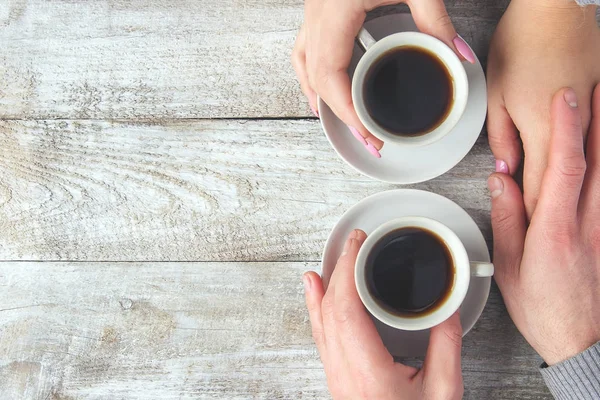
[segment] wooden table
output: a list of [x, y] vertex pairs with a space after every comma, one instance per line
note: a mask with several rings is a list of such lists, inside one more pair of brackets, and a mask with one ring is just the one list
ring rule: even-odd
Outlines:
[[[289, 61], [295, 35], [304, 15], [302, 0], [54, 0], [2, 0], [0, 14], [0, 399], [319, 399], [328, 397], [324, 373], [311, 337], [300, 277], [305, 270], [318, 269], [322, 247], [331, 227], [347, 208], [370, 194], [398, 187], [369, 180], [342, 162], [328, 144], [299, 89]], [[550, 399], [537, 369], [540, 360], [515, 329], [494, 286], [485, 313], [464, 342], [465, 399]], [[413, 187], [436, 192], [455, 201], [469, 212], [492, 243], [486, 178], [495, 166], [484, 133], [469, 156], [445, 176]], [[449, 0], [448, 9], [458, 29], [485, 63], [489, 40], [508, 0]], [[371, 14], [406, 12], [404, 7], [390, 7]]]

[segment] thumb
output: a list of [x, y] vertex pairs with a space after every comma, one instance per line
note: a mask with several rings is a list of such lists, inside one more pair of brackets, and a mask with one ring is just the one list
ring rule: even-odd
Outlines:
[[458, 311], [447, 320], [431, 329], [430, 339], [428, 348], [422, 371], [424, 375], [424, 385], [426, 393], [435, 393], [437, 398], [458, 399], [462, 398], [463, 389], [463, 384], [461, 368], [461, 356], [462, 338], [463, 332]]
[[498, 173], [489, 176], [488, 183], [492, 203], [491, 218], [493, 232], [494, 252], [495, 278], [502, 292], [509, 283], [517, 277], [523, 252], [526, 233], [526, 217], [522, 194], [516, 182], [509, 175]]
[[521, 160], [521, 146], [517, 129], [504, 105], [501, 101], [490, 99], [488, 110], [487, 125], [489, 145], [496, 159], [496, 171], [506, 173], [514, 174], [518, 167]]
[[446, 10], [445, 5], [443, 0], [406, 0], [418, 29], [422, 32], [438, 38], [455, 51], [458, 57], [473, 64], [476, 60], [474, 53], [464, 40], [458, 35]]

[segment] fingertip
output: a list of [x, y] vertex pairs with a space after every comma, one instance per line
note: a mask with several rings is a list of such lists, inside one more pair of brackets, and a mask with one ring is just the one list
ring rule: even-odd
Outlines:
[[370, 133], [369, 132], [366, 138], [366, 141], [378, 150], [378, 151], [381, 150], [384, 144], [384, 142], [376, 137]]
[[354, 229], [350, 234], [347, 241], [348, 245], [347, 248], [347, 252], [352, 252], [352, 249], [356, 248], [356, 252], [358, 252], [358, 250], [365, 240], [366, 240], [367, 236], [365, 232], [359, 229]]
[[490, 175], [487, 182], [489, 191], [491, 196], [492, 200], [496, 199], [502, 195], [504, 191], [504, 182], [502, 178], [503, 173], [495, 173]]
[[521, 144], [518, 131], [510, 115], [501, 100], [497, 99], [498, 96], [491, 96], [488, 106], [487, 127], [488, 139], [489, 145], [496, 160], [496, 171], [510, 174], [514, 174], [520, 164], [522, 155]]
[[552, 116], [555, 122], [561, 124], [563, 118], [567, 117], [568, 118], [575, 115], [579, 115], [578, 98], [577, 94], [573, 88], [569, 87], [563, 87], [554, 94], [552, 105]]
[[355, 229], [353, 232], [353, 237], [359, 241], [359, 242], [363, 242], [367, 237], [367, 235], [364, 231], [359, 229]]
[[508, 195], [515, 198], [515, 200], [522, 200], [522, 195], [521, 190], [516, 182], [513, 177], [505, 173], [496, 172], [491, 174], [488, 178], [488, 187], [492, 200], [497, 199], [504, 195]]
[[583, 157], [583, 131], [581, 114], [578, 105], [577, 95], [571, 87], [566, 87], [559, 90], [554, 96], [552, 104], [551, 117], [551, 128], [552, 132], [549, 159], [550, 163], [560, 162], [563, 158], [571, 159], [576, 153], [579, 157]]
[[304, 273], [302, 277], [303, 284], [304, 288], [306, 304], [310, 314], [314, 314], [318, 313], [318, 308], [320, 308], [320, 304], [324, 295], [323, 283], [320, 276], [316, 272], [310, 271]]
[[495, 168], [496, 172], [500, 173], [509, 174], [509, 168], [507, 163], [503, 160], [497, 160], [499, 159], [495, 160]]
[[563, 98], [569, 107], [573, 108], [577, 108], [578, 106], [578, 101], [577, 96], [575, 92], [572, 88], [565, 88], [563, 92]]
[[460, 56], [470, 63], [475, 65], [476, 61], [476, 58], [474, 53], [470, 47], [463, 38], [459, 34], [453, 39], [453, 43], [458, 54]]
[[308, 293], [312, 291], [313, 282], [312, 281], [311, 276], [311, 272], [307, 272], [303, 274], [302, 278], [304, 286], [305, 293]]

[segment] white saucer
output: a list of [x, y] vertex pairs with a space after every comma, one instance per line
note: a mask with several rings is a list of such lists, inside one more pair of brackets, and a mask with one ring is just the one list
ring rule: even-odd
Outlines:
[[[490, 258], [485, 239], [473, 219], [459, 205], [444, 197], [430, 192], [408, 189], [398, 189], [375, 194], [362, 200], [345, 212], [331, 232], [325, 245], [322, 262], [322, 276], [328, 281], [341, 253], [345, 239], [353, 229], [361, 229], [368, 234], [384, 222], [404, 216], [423, 216], [438, 220], [453, 230], [464, 244], [471, 260], [489, 262]], [[429, 337], [429, 330], [415, 331], [402, 331], [388, 326], [373, 318], [384, 343], [392, 355], [399, 357], [415, 357], [425, 355]], [[490, 291], [491, 277], [485, 278], [472, 278], [468, 292], [460, 310], [460, 316], [463, 329], [463, 337], [473, 327], [483, 311]]]
[[[477, 64], [463, 63], [469, 82], [469, 97], [465, 112], [455, 128], [442, 139], [430, 145], [422, 147], [405, 147], [392, 143], [386, 143], [380, 152], [382, 157], [378, 159], [374, 157], [354, 138], [345, 124], [339, 120], [327, 105], [319, 98], [318, 105], [322, 127], [329, 141], [339, 156], [358, 171], [372, 178], [390, 183], [407, 184], [422, 182], [432, 179], [450, 170], [466, 156], [475, 143], [484, 125], [487, 109], [487, 97], [485, 76], [481, 65], [477, 59]], [[404, 31], [418, 31], [410, 14], [395, 14], [374, 19], [364, 24], [375, 39], [380, 39], [391, 34]], [[351, 77], [360, 58], [364, 52], [356, 44], [348, 72]]]

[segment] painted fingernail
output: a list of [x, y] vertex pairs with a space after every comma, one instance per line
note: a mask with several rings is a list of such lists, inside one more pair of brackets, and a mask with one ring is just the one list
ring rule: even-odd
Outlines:
[[371, 143], [367, 142], [366, 145], [367, 150], [374, 156], [377, 158], [381, 158], [381, 155], [377, 149]]
[[351, 132], [357, 140], [361, 142], [363, 145], [367, 146], [367, 142], [364, 138], [358, 131], [356, 128], [349, 126], [349, 128]]
[[465, 42], [463, 38], [457, 35], [453, 40], [453, 43], [459, 53], [468, 61], [472, 64], [474, 64], [476, 60], [475, 56], [473, 52], [466, 42]]
[[505, 161], [501, 160], [496, 160], [495, 164], [496, 172], [507, 174], [509, 173], [509, 170], [507, 165]]
[[495, 176], [491, 176], [488, 180], [488, 190], [489, 188], [491, 198], [496, 198], [500, 196], [503, 192], [504, 186], [503, 188], [503, 183], [501, 179]]
[[572, 108], [576, 108], [578, 107], [577, 98], [576, 94], [574, 90], [570, 88], [568, 88], [564, 93], [564, 99], [567, 104]]
[[314, 115], [318, 118], [319, 118], [319, 114], [317, 110], [311, 105], [310, 106], [310, 107]]
[[309, 278], [308, 274], [304, 274], [302, 279], [303, 279], [304, 286], [305, 292], [310, 292], [312, 287], [312, 283], [310, 278]]

